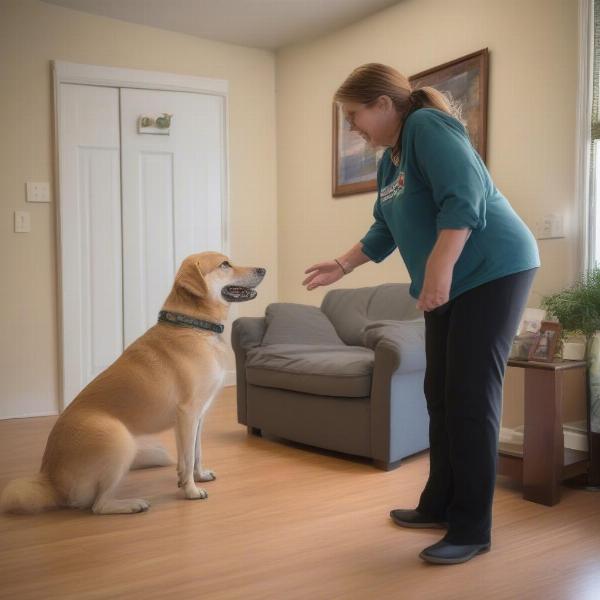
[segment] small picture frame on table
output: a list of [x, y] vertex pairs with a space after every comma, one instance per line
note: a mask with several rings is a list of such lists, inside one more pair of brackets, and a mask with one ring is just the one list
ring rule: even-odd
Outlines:
[[529, 360], [540, 362], [553, 362], [558, 342], [560, 337], [561, 327], [560, 323], [549, 321], [542, 321], [540, 330], [534, 343], [531, 347], [529, 353]]

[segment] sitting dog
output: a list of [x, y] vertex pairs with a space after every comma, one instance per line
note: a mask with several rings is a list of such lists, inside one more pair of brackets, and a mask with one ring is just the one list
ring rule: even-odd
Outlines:
[[213, 251], [189, 256], [183, 261], [156, 324], [129, 346], [117, 360], [86, 386], [59, 417], [49, 435], [40, 471], [36, 477], [10, 481], [0, 498], [0, 511], [32, 514], [50, 508], [66, 507], [91, 508], [95, 514], [135, 513], [149, 509], [148, 501], [141, 499], [115, 499], [114, 492], [121, 479], [130, 468], [161, 466], [172, 463], [163, 447], [139, 444], [139, 437], [176, 427], [178, 484], [187, 499], [207, 498], [206, 491], [197, 487], [195, 482], [215, 479], [213, 472], [202, 469], [200, 440], [203, 421], [209, 407], [224, 384], [226, 345], [221, 334], [230, 303], [250, 300], [256, 297], [255, 289], [266, 273], [265, 268], [233, 267], [226, 256]]

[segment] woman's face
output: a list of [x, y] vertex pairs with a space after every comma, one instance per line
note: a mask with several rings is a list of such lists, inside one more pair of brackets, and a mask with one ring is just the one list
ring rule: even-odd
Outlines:
[[390, 98], [386, 96], [382, 96], [373, 102], [368, 104], [350, 101], [342, 102], [342, 110], [351, 130], [357, 132], [371, 147], [390, 146], [395, 144], [399, 132], [400, 120], [397, 112]]

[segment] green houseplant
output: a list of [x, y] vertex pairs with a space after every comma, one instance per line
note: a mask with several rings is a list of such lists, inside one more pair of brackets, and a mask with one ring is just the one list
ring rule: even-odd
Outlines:
[[544, 297], [541, 302], [541, 307], [547, 311], [548, 315], [557, 318], [563, 327], [562, 335], [563, 341], [566, 334], [581, 334], [585, 336], [588, 353], [595, 333], [600, 331], [600, 268], [595, 267], [581, 277], [574, 285], [557, 293]]

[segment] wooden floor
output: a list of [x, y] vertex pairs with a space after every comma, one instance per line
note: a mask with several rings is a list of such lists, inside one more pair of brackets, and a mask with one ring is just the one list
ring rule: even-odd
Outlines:
[[[562, 503], [551, 508], [523, 501], [516, 486], [501, 477], [495, 495], [492, 551], [460, 566], [436, 566], [423, 563], [417, 556], [422, 548], [439, 540], [443, 531], [403, 529], [393, 525], [387, 515], [393, 507], [414, 507], [427, 476], [428, 458], [426, 452], [407, 460], [399, 469], [388, 473], [375, 470], [368, 462], [312, 449], [269, 437], [249, 437], [235, 417], [235, 388], [226, 388], [207, 419], [204, 440], [205, 467], [215, 470], [218, 480], [204, 484], [210, 497], [202, 501], [183, 501], [177, 488], [174, 467], [131, 472], [119, 490], [119, 496], [146, 497], [152, 504], [150, 512], [134, 515], [97, 516], [78, 510], [55, 511], [36, 516], [0, 516], [0, 599], [163, 599], [167, 598], [313, 600], [382, 599], [555, 599], [590, 600], [600, 598], [600, 494], [563, 487]], [[38, 468], [46, 438], [55, 417], [0, 421], [0, 488], [12, 477], [31, 474]], [[171, 432], [162, 436], [170, 449], [175, 450]]]

